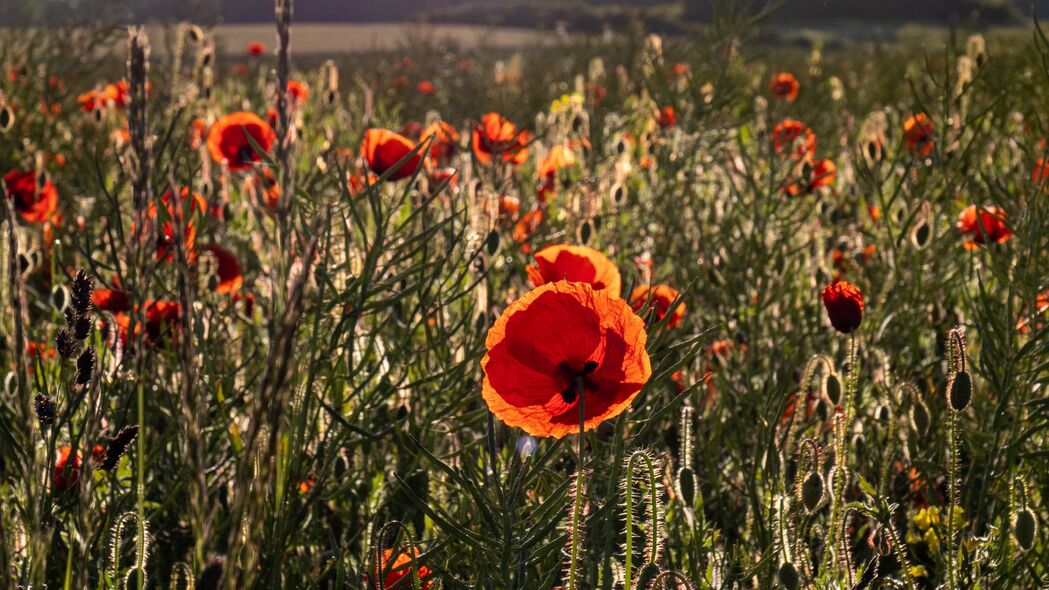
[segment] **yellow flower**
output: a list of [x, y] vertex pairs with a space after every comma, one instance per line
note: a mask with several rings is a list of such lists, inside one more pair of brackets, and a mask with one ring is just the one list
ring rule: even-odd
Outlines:
[[924, 533], [923, 539], [929, 548], [930, 551], [935, 552], [938, 550], [940, 540], [934, 528], [930, 528]]
[[914, 521], [921, 531], [925, 531], [935, 525], [939, 524], [940, 520], [939, 509], [936, 507], [929, 507], [920, 509], [914, 517]]
[[910, 575], [915, 578], [927, 577], [928, 573], [924, 566], [919, 565], [917, 566], [910, 566], [909, 571]]
[[572, 106], [576, 104], [580, 105], [584, 104], [584, 97], [580, 94], [574, 92], [570, 94], [565, 94], [551, 103], [550, 110], [551, 114], [555, 114], [569, 110]]

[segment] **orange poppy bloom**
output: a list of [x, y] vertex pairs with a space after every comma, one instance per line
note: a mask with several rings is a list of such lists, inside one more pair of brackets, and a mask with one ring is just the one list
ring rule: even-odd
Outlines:
[[979, 207], [975, 205], [970, 205], [963, 210], [955, 226], [966, 236], [965, 248], [973, 249], [988, 241], [995, 244], [1000, 244], [1009, 240], [1013, 234], [1005, 224], [1006, 216], [1004, 211], [995, 206]]
[[263, 152], [269, 152], [276, 140], [276, 135], [271, 126], [254, 113], [248, 112], [236, 112], [224, 116], [211, 126], [207, 139], [207, 149], [216, 163], [226, 162], [230, 170], [243, 170], [251, 167], [257, 162], [261, 161], [262, 157], [254, 148], [248, 139], [249, 135]]
[[675, 126], [677, 122], [676, 110], [671, 106], [668, 105], [663, 107], [659, 110], [657, 120], [660, 127], [666, 129]]
[[828, 159], [820, 159], [813, 162], [809, 185], [809, 191], [815, 190], [816, 188], [833, 186], [836, 178], [836, 168], [834, 162]]
[[437, 121], [429, 126], [421, 132], [420, 141], [424, 141], [433, 136], [432, 143], [430, 149], [430, 157], [437, 164], [444, 164], [455, 154], [459, 146], [460, 136], [459, 132], [451, 125], [443, 121]]
[[1049, 179], [1049, 163], [1044, 159], [1038, 159], [1032, 171], [1031, 179], [1033, 183], [1040, 186], [1046, 183], [1046, 180]]
[[781, 154], [788, 150], [791, 158], [805, 160], [812, 158], [815, 152], [815, 146], [816, 138], [814, 132], [799, 121], [791, 119], [785, 119], [776, 125], [773, 130], [772, 139], [776, 153]]
[[196, 150], [201, 146], [207, 133], [207, 127], [203, 119], [199, 118], [196, 118], [191, 121], [187, 142], [188, 141], [190, 148]]
[[[195, 210], [199, 210], [200, 215], [207, 212], [207, 200], [195, 191], [191, 194], [188, 187], [183, 186], [180, 190], [178, 199], [174, 199], [174, 194], [170, 189], [161, 196], [161, 201], [167, 211], [167, 219], [157, 235], [157, 260], [173, 261], [175, 254], [174, 248], [176, 232], [176, 221], [182, 215], [183, 235], [183, 247], [188, 258], [192, 256], [196, 235], [196, 229], [193, 219]], [[147, 218], [152, 221], [157, 219], [157, 209], [155, 203], [150, 203], [147, 213]], [[193, 201], [187, 211], [186, 201]]]
[[47, 222], [56, 213], [58, 202], [58, 191], [51, 180], [45, 180], [41, 186], [36, 171], [31, 170], [27, 171], [14, 169], [7, 173], [3, 178], [9, 198], [13, 200], [14, 208], [27, 223], [39, 224]]
[[[79, 479], [79, 473], [82, 462], [79, 453], [74, 453], [71, 446], [66, 445], [59, 449], [52, 472], [52, 493], [61, 494], [76, 487]], [[94, 445], [92, 449], [92, 460], [101, 461], [105, 454], [105, 449], [99, 445]]]
[[513, 240], [521, 245], [521, 250], [526, 253], [531, 252], [531, 247], [526, 243], [536, 231], [544, 218], [543, 209], [535, 209], [522, 215], [515, 224], [512, 233]]
[[249, 43], [246, 48], [246, 51], [249, 56], [256, 57], [260, 56], [264, 54], [266, 50], [266, 46], [263, 43], [256, 41]]
[[287, 91], [289, 102], [293, 107], [302, 105], [309, 98], [309, 87], [303, 82], [296, 80], [288, 80], [287, 85]]
[[837, 331], [847, 334], [858, 328], [861, 322], [864, 308], [864, 303], [861, 291], [854, 285], [845, 281], [835, 281], [824, 288], [821, 297], [832, 325]]
[[528, 156], [527, 144], [531, 141], [532, 137], [531, 133], [518, 129], [517, 126], [495, 112], [488, 112], [482, 118], [481, 123], [474, 127], [472, 138], [472, 149], [477, 160], [483, 164], [488, 164], [496, 157], [500, 157], [505, 161], [515, 165], [519, 165], [525, 162]]
[[350, 196], [354, 196], [365, 190], [367, 186], [373, 185], [378, 182], [378, 176], [371, 173], [355, 175], [349, 175], [347, 181], [347, 185]]
[[[181, 307], [179, 303], [172, 301], [160, 301], [148, 300], [144, 303], [145, 315], [145, 334], [147, 343], [156, 343], [164, 341], [168, 335], [174, 336], [178, 334], [180, 326]], [[132, 318], [126, 313], [115, 313], [114, 317], [121, 342], [126, 349], [129, 345], [128, 338]], [[141, 333], [143, 328], [141, 324], [136, 323], [135, 334]], [[140, 305], [135, 308], [140, 309]]]
[[[641, 313], [648, 308], [655, 308], [657, 321], [662, 321], [667, 314], [671, 306], [679, 297], [678, 291], [666, 285], [646, 286], [642, 285], [635, 288], [631, 295], [630, 302], [635, 311]], [[667, 328], [674, 328], [678, 326], [686, 313], [686, 304], [682, 301], [674, 310], [672, 316], [667, 322]]]
[[110, 101], [116, 99], [109, 91], [109, 87], [106, 88], [101, 90], [96, 88], [83, 93], [78, 96], [77, 101], [80, 107], [83, 112], [90, 112], [105, 108]]
[[250, 176], [245, 179], [245, 188], [255, 196], [272, 211], [275, 211], [279, 203], [281, 192], [280, 185], [276, 176], [272, 168], [264, 167], [255, 174]]
[[604, 291], [613, 297], [620, 297], [621, 281], [620, 274], [615, 264], [600, 252], [590, 247], [563, 244], [545, 247], [535, 254], [536, 263], [526, 267], [526, 271], [533, 286], [537, 287], [547, 283], [563, 280], [587, 283], [598, 291]]
[[216, 294], [230, 294], [239, 290], [243, 284], [243, 274], [238, 260], [228, 249], [216, 244], [212, 244], [201, 248], [215, 256], [217, 264], [215, 271], [218, 281], [213, 290]]
[[482, 394], [490, 410], [507, 425], [521, 428], [533, 436], [561, 437], [580, 431], [579, 398], [583, 392], [584, 428], [590, 430], [624, 412], [651, 376], [649, 356], [645, 348], [647, 337], [643, 321], [633, 313], [624, 301], [603, 291], [595, 291], [589, 284], [558, 281], [540, 286], [510, 305], [496, 321], [486, 337], [487, 353], [480, 363], [485, 374]]
[[512, 216], [517, 214], [520, 209], [520, 200], [515, 197], [507, 195], [502, 195], [499, 199], [499, 211], [501, 215], [505, 215]]
[[685, 63], [678, 62], [673, 65], [670, 70], [670, 78], [681, 78], [689, 75], [691, 71], [689, 65]]
[[933, 125], [925, 113], [918, 113], [908, 118], [904, 123], [903, 127], [905, 146], [910, 151], [925, 156], [930, 155], [935, 145], [933, 134], [934, 132]]
[[416, 89], [419, 94], [425, 96], [433, 96], [436, 92], [436, 87], [431, 81], [427, 80], [423, 80], [416, 85]]
[[780, 72], [773, 76], [770, 82], [770, 94], [775, 98], [791, 102], [795, 101], [798, 95], [800, 86], [798, 81], [790, 72]]
[[[377, 579], [386, 571], [382, 586], [387, 590], [408, 590], [413, 587], [411, 576], [413, 570], [409, 564], [420, 555], [415, 548], [409, 551], [398, 550], [394, 559], [394, 549], [385, 549], [382, 555], [381, 564], [376, 564], [377, 568], [369, 585], [373, 588], [378, 588]], [[416, 575], [420, 582], [420, 587], [424, 590], [432, 588], [431, 582], [424, 579], [431, 575], [431, 570], [423, 565], [416, 565]]]
[[[410, 153], [417, 145], [402, 135], [386, 129], [373, 128], [366, 131], [361, 146], [361, 154], [371, 170], [380, 175], [393, 168], [399, 161]], [[414, 176], [421, 163], [421, 156], [418, 152], [389, 176], [389, 180], [397, 180]]]
[[538, 194], [539, 202], [546, 203], [556, 195], [556, 183], [558, 170], [572, 166], [576, 163], [576, 157], [570, 146], [566, 144], [559, 144], [552, 147], [548, 154], [538, 165], [537, 171], [541, 184]]
[[[1049, 315], [1049, 289], [1037, 295], [1034, 306], [1030, 313], [1025, 313], [1017, 322], [1016, 327], [1020, 334], [1026, 334], [1030, 333], [1033, 325], [1034, 329], [1041, 330], [1044, 324], [1040, 319], [1044, 318]], [[1036, 319], [1032, 321], [1031, 315]], [[1029, 308], [1032, 306], [1024, 306]]]

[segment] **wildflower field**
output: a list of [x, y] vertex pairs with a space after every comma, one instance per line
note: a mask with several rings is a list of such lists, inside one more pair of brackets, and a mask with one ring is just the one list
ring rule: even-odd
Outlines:
[[390, 51], [324, 57], [297, 55], [289, 0], [278, 0], [273, 35], [245, 46], [222, 47], [206, 28], [181, 23], [150, 39], [139, 29], [0, 30], [0, 271], [0, 589], [218, 588], [519, 589], [1037, 589], [1049, 586], [1049, 148], [1049, 43], [1037, 25], [999, 36], [947, 30], [920, 43], [776, 46], [759, 35], [764, 23], [732, 12], [687, 37], [660, 38], [637, 29], [605, 37], [577, 37], [522, 50], [471, 48], [431, 39]]

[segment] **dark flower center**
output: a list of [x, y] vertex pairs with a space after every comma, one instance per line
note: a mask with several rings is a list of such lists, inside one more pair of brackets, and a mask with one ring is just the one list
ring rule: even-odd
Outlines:
[[590, 375], [595, 372], [599, 365], [596, 361], [586, 361], [580, 370], [576, 370], [569, 366], [567, 362], [562, 362], [558, 369], [559, 373], [568, 383], [560, 393], [565, 402], [570, 404], [574, 403], [577, 399], [580, 387], [585, 391], [595, 391], [599, 388], [596, 383], [589, 379]]

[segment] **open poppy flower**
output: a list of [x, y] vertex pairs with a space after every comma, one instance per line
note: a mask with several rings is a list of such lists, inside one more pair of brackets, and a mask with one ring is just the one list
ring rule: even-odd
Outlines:
[[[413, 569], [409, 564], [419, 556], [418, 550], [414, 549], [409, 551], [397, 550], [397, 554], [394, 559], [394, 549], [385, 549], [382, 555], [381, 564], [376, 564], [377, 570], [369, 584], [370, 588], [379, 588], [378, 579], [385, 572], [381, 587], [387, 590], [408, 590], [413, 587], [411, 576]], [[415, 569], [416, 575], [420, 582], [420, 587], [425, 590], [432, 587], [431, 581], [423, 579], [431, 575], [431, 570], [423, 565], [416, 565]]]
[[[67, 445], [58, 449], [52, 473], [52, 493], [61, 494], [75, 488], [79, 480], [79, 474], [82, 462], [79, 453], [74, 453], [72, 447]], [[92, 457], [94, 461], [101, 461], [105, 454], [105, 449], [100, 445], [94, 445], [92, 451]]]
[[288, 80], [287, 87], [288, 102], [294, 107], [301, 106], [309, 98], [309, 87], [303, 82], [296, 80]]
[[249, 56], [256, 57], [260, 56], [264, 54], [266, 50], [266, 46], [263, 43], [256, 41], [249, 43], [246, 48], [246, 51]]
[[974, 205], [970, 205], [963, 210], [955, 226], [966, 236], [965, 248], [973, 249], [988, 241], [994, 244], [1000, 244], [1009, 240], [1013, 234], [1005, 224], [1006, 216], [1004, 211], [994, 206], [978, 207]]
[[534, 209], [523, 214], [515, 224], [511, 234], [515, 242], [521, 244], [521, 250], [526, 253], [531, 252], [531, 246], [527, 243], [540, 225], [544, 217], [543, 209]]
[[864, 303], [861, 291], [854, 285], [845, 281], [835, 281], [824, 288], [821, 297], [832, 325], [838, 331], [845, 334], [853, 332], [861, 324], [864, 307]]
[[914, 153], [924, 156], [928, 156], [934, 148], [933, 125], [925, 113], [918, 113], [908, 118], [904, 123], [903, 128], [905, 145], [908, 150]]
[[539, 200], [544, 203], [548, 202], [552, 197], [556, 196], [556, 188], [557, 172], [564, 168], [572, 166], [576, 163], [576, 157], [570, 146], [565, 144], [559, 144], [552, 147], [549, 153], [539, 164], [537, 171], [541, 184], [538, 194]]
[[770, 93], [774, 98], [791, 102], [795, 101], [798, 95], [800, 86], [796, 78], [790, 72], [781, 72], [772, 77], [770, 84]]
[[217, 294], [230, 294], [239, 290], [243, 284], [243, 276], [240, 264], [235, 255], [225, 248], [215, 243], [202, 248], [201, 252], [207, 252], [215, 257], [215, 267], [213, 271], [218, 281], [212, 290]]
[[472, 136], [472, 149], [477, 160], [483, 164], [488, 164], [495, 158], [501, 158], [505, 161], [518, 166], [528, 160], [528, 153], [527, 145], [533, 139], [531, 133], [519, 130], [517, 126], [495, 112], [489, 112], [483, 116], [481, 122], [474, 129]]
[[673, 127], [676, 125], [677, 121], [676, 111], [673, 107], [668, 105], [661, 108], [658, 113], [657, 121], [660, 127], [665, 129]]
[[207, 139], [207, 148], [215, 163], [226, 162], [230, 170], [244, 170], [262, 160], [262, 155], [257, 152], [248, 139], [248, 135], [263, 152], [269, 152], [276, 140], [276, 135], [271, 126], [257, 115], [250, 112], [236, 112], [224, 116], [211, 126]]
[[433, 82], [428, 80], [424, 80], [419, 82], [416, 86], [416, 90], [420, 95], [427, 96], [433, 96], [436, 92], [436, 87]]
[[521, 428], [533, 436], [561, 437], [578, 432], [580, 427], [579, 402], [582, 393], [585, 430], [592, 430], [604, 421], [615, 417], [627, 408], [651, 376], [650, 360], [645, 347], [647, 339], [643, 321], [633, 313], [625, 302], [602, 291], [596, 291], [588, 284], [561, 281], [541, 285], [510, 305], [489, 330], [486, 341], [488, 352], [480, 363], [485, 374], [482, 394], [490, 410], [507, 425]]
[[272, 168], [264, 167], [256, 173], [247, 177], [244, 181], [245, 189], [257, 199], [263, 203], [270, 211], [274, 211], [278, 208], [281, 192], [280, 184]]
[[459, 146], [460, 136], [459, 132], [451, 125], [443, 121], [436, 121], [427, 127], [421, 132], [420, 141], [424, 141], [433, 136], [432, 143], [430, 147], [430, 156], [434, 163], [438, 165], [446, 164], [456, 152]]
[[[656, 321], [662, 321], [669, 311], [671, 306], [679, 297], [678, 291], [666, 285], [647, 286], [643, 285], [635, 288], [631, 295], [630, 304], [636, 312], [642, 313], [647, 308], [654, 308], [656, 312]], [[672, 315], [667, 322], [667, 328], [674, 328], [678, 326], [686, 313], [686, 304], [682, 301], [674, 310]]]
[[546, 247], [535, 253], [536, 264], [527, 266], [526, 271], [532, 284], [537, 287], [545, 284], [562, 280], [587, 283], [597, 290], [606, 292], [613, 297], [620, 297], [621, 281], [620, 274], [615, 264], [600, 252], [590, 247], [563, 244]]
[[[193, 219], [196, 209], [202, 216], [207, 210], [207, 200], [199, 194], [191, 191], [185, 185], [179, 190], [179, 198], [175, 200], [173, 191], [169, 190], [161, 196], [160, 200], [167, 210], [167, 218], [163, 225], [157, 233], [157, 260], [173, 261], [175, 255], [174, 246], [175, 245], [177, 220], [182, 215], [181, 224], [183, 228], [183, 240], [182, 244], [188, 258], [192, 256], [196, 235], [196, 229]], [[150, 203], [147, 213], [148, 219], [152, 221], [157, 219], [157, 209], [155, 203]], [[192, 203], [187, 210], [186, 203], [191, 199]]]
[[9, 196], [13, 201], [15, 209], [27, 223], [41, 224], [51, 219], [57, 209], [58, 199], [57, 189], [51, 180], [45, 180], [41, 186], [36, 171], [31, 170], [27, 171], [14, 169], [7, 173], [3, 178]]
[[[402, 135], [386, 129], [373, 128], [366, 131], [361, 145], [361, 154], [370, 169], [377, 174], [381, 175], [393, 168], [399, 161], [410, 153], [417, 145]], [[400, 167], [389, 176], [389, 180], [398, 180], [411, 177], [415, 174], [421, 163], [421, 154], [417, 152]]]
[[104, 108], [115, 98], [108, 87], [101, 89], [96, 88], [87, 91], [81, 94], [77, 97], [77, 102], [82, 112], [90, 112]]
[[[143, 304], [145, 311], [145, 334], [147, 343], [155, 343], [162, 342], [170, 335], [177, 335], [180, 327], [181, 305], [177, 302], [148, 300]], [[131, 317], [128, 313], [120, 312], [113, 315], [121, 342], [125, 349], [129, 347], [128, 337], [131, 327]], [[143, 325], [136, 322], [135, 334], [142, 333]], [[140, 305], [135, 308], [140, 309]]]
[[785, 119], [776, 125], [773, 130], [772, 139], [776, 154], [788, 153], [790, 157], [799, 160], [809, 160], [815, 153], [815, 146], [816, 138], [814, 132], [799, 121], [791, 119]]
[[1031, 176], [1032, 182], [1036, 185], [1041, 186], [1046, 183], [1046, 180], [1049, 179], [1049, 162], [1045, 159], [1038, 159], [1033, 168]]
[[97, 310], [115, 313], [128, 311], [130, 308], [129, 296], [127, 292], [117, 289], [96, 288], [93, 292], [91, 298], [92, 303]]

